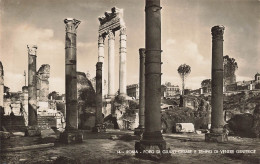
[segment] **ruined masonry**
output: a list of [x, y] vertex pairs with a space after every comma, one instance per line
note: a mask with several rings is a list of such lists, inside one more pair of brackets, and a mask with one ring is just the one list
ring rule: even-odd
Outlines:
[[[115, 86], [114, 82], [115, 78], [114, 71], [115, 73], [115, 47], [114, 49], [115, 43], [115, 33], [118, 29], [120, 32], [120, 46], [119, 51], [120, 55], [119, 66], [119, 94], [122, 95], [126, 95], [126, 28], [125, 23], [123, 19], [123, 10], [115, 7], [113, 7], [110, 12], [105, 12], [105, 17], [99, 17], [100, 24], [99, 28], [98, 45], [98, 62], [100, 62], [104, 63], [104, 41], [107, 35], [108, 37], [108, 98], [113, 98], [115, 95]], [[102, 78], [103, 96], [104, 94], [104, 65], [103, 63], [102, 72]]]

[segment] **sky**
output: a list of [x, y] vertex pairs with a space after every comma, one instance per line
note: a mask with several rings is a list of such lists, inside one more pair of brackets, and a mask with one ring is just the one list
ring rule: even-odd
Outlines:
[[[50, 64], [50, 91], [57, 91], [61, 93], [65, 93], [65, 25], [62, 21], [66, 18], [71, 17], [82, 21], [77, 30], [77, 71], [89, 73], [91, 78], [95, 77], [95, 66], [98, 59], [98, 30], [99, 24], [98, 17], [103, 16], [105, 11], [110, 11], [113, 6], [123, 9], [127, 32], [127, 84], [131, 84], [138, 83], [139, 77], [139, 48], [144, 48], [145, 42], [145, 0], [0, 0], [0, 6], [1, 10], [0, 14], [0, 60], [3, 63], [5, 75], [5, 85], [9, 87], [11, 91], [20, 91], [25, 82], [23, 74], [24, 70], [27, 72], [28, 66], [27, 45], [33, 44], [38, 46], [37, 55], [37, 71], [42, 64]], [[224, 55], [228, 55], [236, 59], [238, 64], [237, 77], [237, 81], [253, 79], [253, 76], [260, 71], [260, 14], [260, 0], [161, 0], [162, 46], [162, 83], [171, 82], [172, 84], [181, 86], [181, 80], [177, 72], [177, 68], [182, 64], [187, 64], [191, 66], [191, 72], [186, 81], [185, 87], [191, 89], [195, 89], [199, 88], [202, 80], [207, 79], [211, 77], [211, 27], [218, 25], [225, 25], [224, 38]], [[119, 89], [119, 32], [116, 32], [115, 59], [115, 88]], [[105, 79], [107, 79], [107, 61], [108, 51], [106, 38], [105, 43]]]

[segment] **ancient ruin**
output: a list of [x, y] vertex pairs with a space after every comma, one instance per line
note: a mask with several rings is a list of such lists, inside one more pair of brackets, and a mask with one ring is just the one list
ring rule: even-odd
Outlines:
[[64, 22], [66, 26], [65, 31], [66, 29], [65, 44], [65, 72], [66, 76], [65, 80], [66, 86], [65, 90], [66, 96], [66, 125], [65, 130], [60, 136], [60, 140], [65, 143], [82, 142], [83, 137], [82, 133], [78, 132], [78, 117], [77, 86], [77, 61], [76, 40], [77, 36], [76, 34], [78, 26], [80, 23], [80, 21], [72, 18], [68, 18], [64, 20]]
[[223, 111], [223, 42], [224, 26], [215, 26], [211, 28], [212, 38], [212, 75], [211, 79], [212, 79], [211, 83], [212, 87], [212, 98], [211, 105], [212, 103], [211, 124], [211, 128], [210, 133], [205, 134], [205, 140], [207, 141], [220, 142], [227, 141], [227, 135], [224, 130], [224, 124], [225, 126]]
[[138, 128], [136, 128], [134, 133], [137, 135], [143, 134], [145, 125], [144, 123], [145, 119], [145, 50], [144, 48], [140, 48], [139, 51], [140, 60], [139, 77], [139, 90], [140, 94], [139, 99], [139, 124]]
[[4, 114], [4, 71], [3, 66], [1, 60], [0, 62], [0, 132], [2, 129], [2, 117]]
[[39, 69], [37, 73], [37, 97], [39, 109], [38, 108], [38, 113], [41, 113], [48, 110], [49, 106], [48, 100], [49, 88], [49, 80], [48, 80], [50, 76], [50, 65], [46, 64], [43, 64]]
[[[140, 142], [136, 142], [135, 147], [136, 152], [137, 150], [136, 156], [142, 158], [155, 158], [160, 159], [167, 158], [171, 155], [162, 153], [162, 150], [167, 150], [166, 146], [166, 142], [163, 138], [161, 131], [161, 115], [160, 111], [161, 97], [161, 52], [162, 54], [161, 45], [161, 11], [160, 0], [146, 0], [145, 13], [145, 33], [146, 31], [145, 40], [145, 87], [145, 130], [142, 138]], [[143, 150], [160, 150], [160, 152], [154, 155], [142, 153], [145, 151]]]
[[[125, 23], [123, 19], [123, 10], [115, 7], [113, 7], [110, 12], [105, 12], [105, 17], [99, 17], [100, 24], [99, 28], [98, 47], [98, 62], [104, 62], [104, 41], [107, 35], [108, 37], [108, 97], [112, 99], [115, 95], [115, 76], [114, 74], [115, 70], [114, 65], [115, 67], [115, 42], [114, 44], [115, 38], [115, 32], [119, 30], [120, 32], [120, 46], [119, 50], [120, 55], [119, 68], [119, 94], [122, 95], [126, 95], [126, 28]], [[104, 68], [102, 68], [102, 78], [103, 78], [102, 82], [104, 83], [104, 72]], [[104, 91], [104, 85], [103, 83], [103, 93]]]
[[96, 67], [96, 102], [95, 123], [95, 127], [93, 129], [94, 132], [98, 132], [105, 131], [105, 128], [103, 126], [103, 118], [102, 109], [103, 105], [102, 96], [102, 64], [104, 63], [100, 62], [97, 62]]

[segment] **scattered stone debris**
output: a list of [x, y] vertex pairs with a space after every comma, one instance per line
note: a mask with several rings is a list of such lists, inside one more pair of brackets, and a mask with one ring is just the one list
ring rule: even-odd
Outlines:
[[0, 139], [9, 139], [11, 137], [11, 133], [2, 131], [0, 131]]

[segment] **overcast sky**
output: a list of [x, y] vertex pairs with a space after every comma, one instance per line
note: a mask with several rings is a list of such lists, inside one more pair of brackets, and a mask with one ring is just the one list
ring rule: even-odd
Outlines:
[[[0, 59], [3, 63], [5, 74], [5, 85], [10, 87], [11, 91], [19, 91], [24, 84], [23, 72], [28, 69], [27, 44], [35, 44], [38, 46], [37, 63], [37, 71], [42, 64], [50, 64], [51, 68], [50, 87], [50, 91], [55, 90], [64, 94], [65, 86], [65, 53], [64, 49], [65, 35], [65, 27], [63, 20], [68, 17], [72, 17], [82, 21], [78, 28], [77, 36], [77, 70], [85, 73], [89, 72], [92, 78], [95, 76], [95, 65], [98, 59], [97, 43], [98, 39], [98, 26], [99, 28], [98, 16], [103, 16], [105, 11], [109, 10], [114, 6], [124, 9], [124, 18], [127, 29], [127, 84], [131, 84], [138, 83], [139, 69], [139, 58], [138, 49], [144, 47], [145, 33], [144, 19], [145, 15], [144, 9], [145, 5], [145, 0], [29, 0], [1, 0], [1, 14], [0, 31], [1, 51]], [[260, 46], [259, 42], [260, 34], [259, 32], [260, 28], [260, 1], [255, 0], [161, 0], [162, 12], [161, 16], [162, 20], [162, 74], [162, 82], [170, 82], [176, 85], [181, 85], [181, 81], [177, 72], [178, 65], [185, 63], [191, 66], [191, 73], [188, 77], [186, 87], [192, 89], [199, 88], [202, 80], [211, 77], [211, 28], [215, 25], [225, 25], [224, 40], [224, 55], [228, 55], [236, 59], [238, 63], [237, 80], [247, 80], [252, 79], [256, 72], [260, 72]], [[116, 34], [116, 51], [115, 60], [116, 88], [118, 88], [119, 70], [118, 72], [119, 62], [119, 31]], [[107, 76], [107, 38], [105, 44], [105, 73]]]

